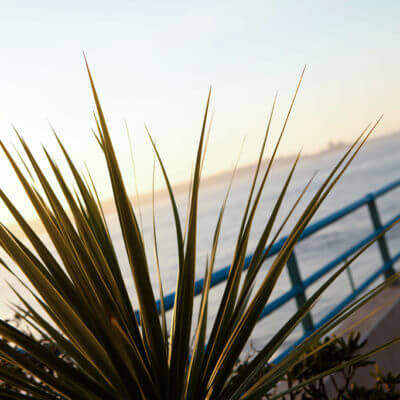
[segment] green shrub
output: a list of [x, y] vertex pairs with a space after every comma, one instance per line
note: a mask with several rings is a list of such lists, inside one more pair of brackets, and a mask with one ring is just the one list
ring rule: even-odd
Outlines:
[[400, 397], [400, 393], [398, 390], [400, 383], [400, 374], [396, 375], [389, 373], [385, 375], [381, 372], [378, 366], [376, 364], [376, 371], [374, 375], [375, 379], [374, 385], [370, 388], [361, 387], [358, 385], [351, 385], [349, 389], [344, 393], [343, 400], [398, 400]]
[[[18, 267], [26, 277], [27, 287], [44, 311], [40, 313], [20, 295], [19, 297], [26, 321], [67, 357], [60, 357], [43, 344], [5, 321], [0, 321], [0, 358], [22, 370], [25, 374], [14, 374], [14, 370], [0, 365], [0, 379], [9, 385], [1, 389], [1, 398], [8, 399], [166, 399], [258, 399], [284, 377], [312, 345], [316, 343], [344, 319], [395, 279], [379, 286], [353, 303], [310, 336], [283, 360], [266, 371], [264, 367], [328, 287], [372, 242], [356, 254], [334, 273], [281, 328], [250, 363], [235, 382], [230, 382], [235, 365], [257, 322], [299, 237], [332, 188], [348, 167], [379, 121], [365, 129], [345, 153], [306, 206], [301, 216], [293, 225], [286, 241], [265, 276], [261, 277], [261, 286], [253, 292], [254, 283], [267, 253], [278, 236], [270, 236], [299, 158], [294, 161], [260, 237], [247, 273], [242, 275], [254, 215], [289, 118], [297, 92], [297, 88], [272, 156], [263, 175], [260, 169], [272, 117], [272, 110], [242, 220], [232, 260], [232, 265], [212, 328], [210, 336], [206, 337], [208, 297], [226, 198], [221, 207], [207, 264], [198, 321], [192, 333], [191, 328], [193, 317], [198, 197], [208, 119], [209, 95], [200, 136], [192, 180], [186, 229], [182, 227], [173, 191], [160, 156], [149, 134], [169, 192], [175, 224], [178, 254], [176, 294], [171, 325], [168, 329], [163, 304], [160, 317], [157, 311], [154, 291], [150, 281], [149, 262], [140, 228], [125, 186], [111, 138], [90, 73], [88, 69], [97, 112], [97, 140], [104, 154], [126, 251], [135, 285], [141, 322], [136, 318], [122, 274], [121, 269], [96, 191], [85, 179], [70, 158], [60, 139], [56, 137], [74, 178], [74, 189], [68, 185], [54, 158], [45, 151], [46, 156], [70, 210], [68, 214], [23, 138], [18, 134], [25, 155], [28, 172], [24, 172], [2, 142], [2, 147], [49, 237], [55, 250], [55, 254], [46, 246], [5, 193], [0, 190], [0, 197], [13, 215], [30, 243], [28, 247], [4, 226], [0, 224], [0, 244], [13, 262], [12, 266], [2, 263], [12, 273], [14, 267]], [[330, 373], [360, 360], [354, 357], [343, 366], [331, 368]], [[30, 180], [31, 173], [36, 175], [40, 189]], [[279, 234], [289, 218], [277, 229]], [[158, 261], [155, 266], [160, 275]]]
[[[297, 362], [274, 388], [264, 394], [263, 400], [269, 400], [275, 396], [278, 391], [285, 387], [291, 388], [306, 381], [306, 385], [290, 392], [287, 397], [288, 400], [367, 400], [400, 399], [398, 388], [400, 381], [400, 375], [394, 375], [390, 373], [384, 375], [374, 361], [362, 359], [350, 365], [346, 364], [351, 360], [361, 355], [367, 340], [360, 342], [360, 334], [353, 331], [348, 336], [340, 337], [334, 335], [327, 337], [322, 341], [311, 346]], [[373, 387], [363, 387], [355, 384], [353, 380], [357, 370], [375, 364], [375, 372], [371, 375], [375, 380]], [[230, 384], [234, 383], [249, 366], [249, 361], [254, 355], [250, 355], [248, 360], [239, 362], [231, 379]], [[321, 376], [318, 380], [311, 379], [324, 373], [334, 367], [340, 367], [342, 364], [346, 366], [335, 374]], [[272, 368], [273, 364], [265, 364], [260, 376]]]

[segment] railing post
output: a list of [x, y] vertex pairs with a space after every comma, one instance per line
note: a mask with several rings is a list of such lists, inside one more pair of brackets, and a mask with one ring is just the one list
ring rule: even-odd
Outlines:
[[[350, 285], [353, 292], [357, 291], [356, 290], [356, 289], [353, 277], [350, 266], [349, 265], [346, 269], [346, 270], [349, 280]], [[343, 262], [345, 263], [348, 261], [346, 260]]]
[[[380, 251], [381, 256], [384, 263], [391, 266], [385, 270], [384, 275], [386, 279], [390, 277], [395, 272], [393, 268], [392, 261], [387, 244], [386, 239], [383, 234], [377, 241]], [[368, 202], [368, 206], [370, 214], [374, 229], [377, 230], [382, 229], [382, 224], [380, 218], [379, 213], [377, 209], [375, 199], [373, 195], [370, 195], [370, 198]]]
[[[303, 283], [297, 261], [294, 250], [289, 257], [287, 264], [288, 272], [292, 287], [298, 286], [302, 286], [302, 291], [296, 295], [295, 299], [296, 299], [297, 308], [299, 309], [305, 304], [306, 300], [305, 292], [304, 290]], [[303, 329], [306, 335], [314, 331], [314, 325], [311, 314], [309, 312], [302, 320]]]

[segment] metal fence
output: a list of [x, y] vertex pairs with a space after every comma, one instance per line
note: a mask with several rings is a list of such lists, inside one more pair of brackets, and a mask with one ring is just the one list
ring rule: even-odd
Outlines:
[[[304, 279], [301, 275], [298, 261], [294, 250], [287, 262], [287, 270], [291, 285], [290, 290], [269, 303], [261, 313], [260, 320], [292, 300], [295, 300], [298, 308], [302, 306], [306, 300], [306, 289], [333, 270], [373, 239], [377, 237], [394, 222], [400, 218], [400, 214], [394, 216], [383, 226], [375, 200], [400, 186], [400, 179], [375, 192], [371, 193], [322, 219], [308, 226], [298, 240], [301, 241], [306, 239], [330, 225], [354, 212], [362, 207], [368, 208], [374, 230], [367, 236]], [[319, 321], [315, 322], [310, 313], [302, 320], [303, 330], [303, 336], [292, 346], [278, 357], [281, 358], [288, 353], [292, 347], [301, 342], [306, 337], [321, 326], [340, 311], [382, 275], [386, 278], [394, 273], [394, 263], [400, 259], [400, 251], [393, 256], [390, 255], [385, 235], [381, 235], [377, 241], [378, 246], [383, 263], [366, 279], [362, 282], [355, 282], [348, 268], [348, 275], [352, 292], [346, 297]], [[227, 279], [230, 269], [230, 265], [213, 272], [210, 286], [215, 286], [223, 282]], [[271, 257], [280, 251], [287, 237], [283, 237], [271, 247], [267, 258]], [[165, 309], [169, 311], [174, 305], [175, 292], [164, 297]], [[195, 282], [195, 295], [201, 294], [204, 280], [200, 279]], [[252, 253], [245, 258], [244, 269], [248, 268], [252, 255]], [[160, 310], [160, 302], [158, 301], [157, 306]]]

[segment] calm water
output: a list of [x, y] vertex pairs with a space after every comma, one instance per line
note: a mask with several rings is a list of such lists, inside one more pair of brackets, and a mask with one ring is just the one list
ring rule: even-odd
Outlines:
[[[366, 194], [400, 178], [400, 134], [369, 143], [362, 151], [321, 207], [313, 221], [316, 221]], [[296, 252], [303, 278], [308, 276], [342, 252], [349, 248], [371, 232], [372, 227], [367, 208], [363, 208], [307, 239], [296, 246]], [[198, 253], [197, 278], [203, 277], [205, 260], [210, 251], [212, 237], [220, 206], [228, 184], [229, 176], [225, 176], [217, 181], [202, 187], [200, 197], [198, 240]], [[216, 269], [230, 264], [242, 214], [247, 199], [251, 178], [251, 173], [239, 175], [235, 180], [225, 214], [216, 265]], [[175, 290], [177, 253], [171, 209], [166, 199], [161, 199], [157, 211], [157, 229], [162, 275], [165, 293]], [[344, 151], [339, 150], [302, 161], [297, 170], [281, 214], [282, 219], [314, 171], [318, 168], [318, 173], [310, 189], [292, 219], [293, 224], [308, 200], [318, 187], [332, 166]], [[255, 220], [249, 247], [249, 253], [253, 251], [269, 216], [280, 189], [288, 172], [289, 165], [281, 165], [274, 170], [266, 187]], [[295, 309], [295, 302], [292, 301], [259, 323], [252, 338], [253, 346], [258, 349], [264, 341], [274, 333]], [[351, 289], [347, 275], [344, 274], [322, 299], [312, 312], [316, 322], [342, 298], [349, 294]], [[382, 262], [375, 244], [351, 267], [352, 273], [356, 282], [361, 282]], [[395, 190], [378, 200], [378, 206], [383, 223], [400, 213], [400, 190]], [[150, 205], [142, 206], [144, 234], [148, 245], [149, 254], [152, 254], [152, 230]], [[224, 285], [222, 284], [212, 289], [211, 293], [209, 318], [211, 322], [215, 316]], [[388, 236], [391, 253], [394, 254], [400, 251], [400, 229], [395, 228]], [[275, 298], [291, 287], [285, 270], [272, 297]], [[113, 238], [122, 255], [123, 249], [120, 232], [112, 229]], [[187, 196], [179, 196], [179, 203], [182, 219], [185, 219]], [[268, 261], [259, 273], [259, 283], [272, 261]], [[111, 228], [117, 227], [116, 216], [109, 216]], [[291, 336], [292, 341], [302, 333], [300, 328]], [[131, 284], [133, 291], [132, 281], [127, 270], [126, 278]], [[312, 293], [315, 288], [311, 287], [307, 293]], [[154, 273], [153, 282], [157, 285]]]
[[[321, 207], [313, 221], [317, 220], [400, 177], [400, 134], [371, 142], [365, 147]], [[303, 278], [308, 276], [339, 254], [352, 246], [373, 230], [367, 208], [363, 208], [307, 239], [296, 246], [296, 253]], [[223, 176], [217, 180], [202, 186], [200, 196], [198, 239], [198, 261], [196, 274], [198, 278], [203, 276], [206, 256], [210, 253], [212, 237], [220, 206], [228, 184], [229, 176]], [[247, 198], [252, 174], [242, 172], [235, 179], [225, 214], [215, 269], [225, 266], [230, 264], [242, 214]], [[162, 275], [165, 293], [175, 290], [177, 257], [174, 226], [171, 209], [166, 197], [159, 198], [156, 212], [158, 240]], [[289, 208], [293, 203], [312, 174], [318, 168], [318, 173], [310, 189], [292, 218], [289, 227], [293, 225], [307, 201], [319, 186], [333, 165], [343, 152], [338, 150], [301, 161], [296, 172], [280, 216], [284, 218]], [[289, 169], [289, 165], [280, 165], [273, 171], [267, 184], [256, 216], [248, 249], [249, 254], [254, 250], [257, 240], [265, 225]], [[252, 346], [257, 349], [274, 333], [295, 309], [295, 303], [292, 301], [259, 323], [248, 346], [247, 351]], [[351, 292], [348, 276], [344, 274], [328, 291], [313, 311], [313, 317], [316, 322], [335, 304]], [[351, 268], [356, 283], [360, 282], [382, 263], [376, 246], [374, 245]], [[119, 254], [133, 302], [136, 303], [133, 283], [125, 257], [124, 248], [116, 215], [107, 215], [113, 240]], [[400, 190], [397, 189], [380, 198], [377, 203], [383, 223], [400, 213]], [[142, 209], [144, 234], [149, 255], [153, 255], [151, 208], [150, 204], [143, 204]], [[209, 326], [215, 316], [224, 285], [212, 288], [209, 309]], [[400, 230], [397, 226], [388, 236], [391, 255], [400, 251]], [[285, 270], [273, 295], [274, 299], [291, 287]], [[182, 220], [185, 220], [187, 197], [181, 194], [178, 199]], [[3, 305], [8, 300], [13, 298], [4, 281], [1, 286]], [[265, 263], [259, 274], [259, 283], [266, 272], [271, 261]], [[151, 256], [152, 280], [157, 289], [157, 282], [153, 267], [154, 263]], [[293, 340], [301, 335], [300, 327], [289, 339]], [[307, 294], [312, 293], [315, 288], [311, 287]], [[200, 304], [197, 298], [196, 307]]]

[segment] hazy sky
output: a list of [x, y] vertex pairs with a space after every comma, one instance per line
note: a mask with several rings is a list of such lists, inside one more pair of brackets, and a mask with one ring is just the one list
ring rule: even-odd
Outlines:
[[[175, 182], [188, 179], [209, 85], [213, 86], [214, 125], [205, 172], [209, 174], [231, 168], [245, 134], [247, 138], [242, 157], [242, 165], [255, 160], [275, 91], [279, 89], [278, 110], [273, 126], [275, 139], [303, 65], [309, 66], [280, 154], [294, 153], [304, 144], [304, 152], [315, 152], [326, 146], [329, 141], [350, 140], [371, 120], [384, 113], [385, 117], [376, 134], [393, 132], [400, 128], [400, 55], [400, 4], [399, 0], [363, 1], [339, 0], [265, 1], [92, 1], [2, 0], [0, 16], [0, 138], [8, 144], [15, 142], [10, 122], [14, 123], [30, 144], [39, 152], [42, 142], [52, 150], [56, 148], [47, 123], [51, 121], [76, 160], [87, 160], [105, 198], [110, 194], [101, 165], [101, 155], [91, 135], [93, 104], [81, 52], [86, 51], [124, 171], [131, 176], [128, 148], [124, 127], [125, 119], [133, 134], [139, 184], [142, 191], [150, 189], [152, 157], [144, 131], [144, 122], [148, 125], [158, 144], [172, 178]], [[18, 205], [23, 203], [3, 157], [0, 157], [1, 187], [12, 193]]]

